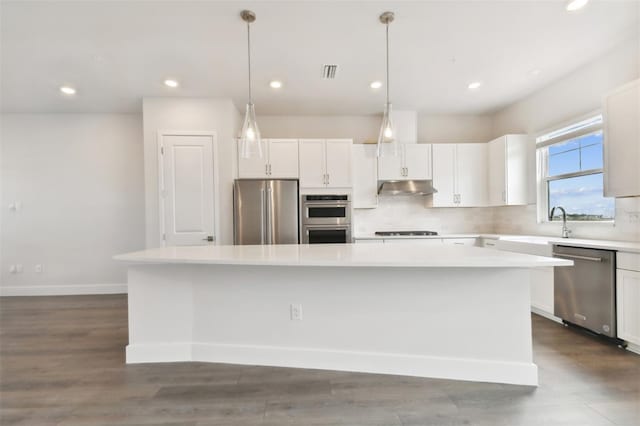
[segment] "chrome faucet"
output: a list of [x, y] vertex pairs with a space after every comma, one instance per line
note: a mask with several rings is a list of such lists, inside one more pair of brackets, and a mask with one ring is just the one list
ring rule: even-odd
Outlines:
[[562, 218], [563, 222], [562, 229], [562, 238], [568, 238], [572, 231], [568, 229], [567, 225], [566, 212], [564, 208], [560, 206], [553, 206], [549, 214], [549, 221], [553, 221], [554, 214], [556, 209], [559, 209], [562, 213]]

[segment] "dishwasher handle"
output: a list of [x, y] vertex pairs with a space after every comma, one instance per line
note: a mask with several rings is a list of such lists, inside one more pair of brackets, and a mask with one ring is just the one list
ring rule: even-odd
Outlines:
[[554, 257], [558, 257], [572, 259], [590, 261], [597, 262], [601, 262], [604, 260], [601, 258], [597, 257], [593, 257], [576, 255], [557, 253], [554, 252], [553, 255]]

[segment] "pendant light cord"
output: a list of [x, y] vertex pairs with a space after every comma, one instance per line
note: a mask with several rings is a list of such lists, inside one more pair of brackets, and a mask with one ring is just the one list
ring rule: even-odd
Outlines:
[[386, 99], [388, 105], [389, 103], [389, 24], [387, 21], [386, 26]]
[[250, 28], [250, 24], [251, 23], [247, 22], [247, 43], [248, 65], [248, 86], [249, 92], [248, 90], [249, 98], [249, 103], [252, 104], [252, 96], [251, 73], [251, 45]]

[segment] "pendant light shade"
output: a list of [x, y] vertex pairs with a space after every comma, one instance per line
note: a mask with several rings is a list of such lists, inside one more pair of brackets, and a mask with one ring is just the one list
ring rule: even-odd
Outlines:
[[[398, 155], [398, 149], [395, 129], [392, 116], [392, 105], [389, 99], [389, 25], [394, 19], [394, 13], [387, 11], [380, 15], [379, 19], [381, 23], [385, 24], [386, 30], [386, 101], [384, 109], [383, 117], [377, 143], [377, 156], [391, 155], [396, 156]], [[391, 149], [389, 150], [383, 148], [383, 144], [391, 144]]]
[[257, 157], [262, 158], [262, 146], [260, 132], [256, 121], [255, 108], [253, 103], [249, 103], [246, 105], [245, 116], [241, 132], [241, 150], [240, 150], [242, 158], [253, 158]]
[[252, 102], [251, 79], [251, 63], [250, 24], [255, 21], [256, 17], [254, 12], [244, 9], [241, 13], [241, 17], [247, 24], [247, 44], [248, 66], [248, 102], [246, 106], [245, 115], [241, 132], [240, 141], [240, 154], [242, 158], [253, 158], [257, 157], [262, 158], [263, 154], [260, 132], [257, 124], [254, 104]]

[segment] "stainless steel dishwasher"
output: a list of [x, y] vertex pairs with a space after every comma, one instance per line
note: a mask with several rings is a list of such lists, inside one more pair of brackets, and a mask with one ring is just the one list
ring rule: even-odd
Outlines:
[[572, 247], [556, 245], [553, 249], [554, 257], [572, 260], [575, 264], [570, 267], [554, 267], [554, 314], [568, 323], [577, 325], [607, 337], [616, 338], [615, 256], [615, 251]]

